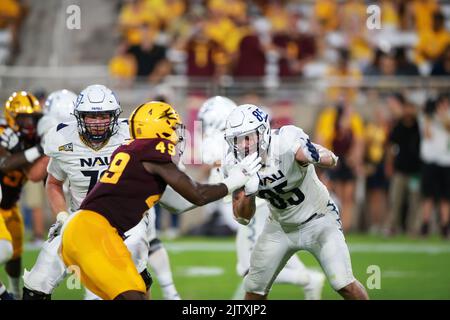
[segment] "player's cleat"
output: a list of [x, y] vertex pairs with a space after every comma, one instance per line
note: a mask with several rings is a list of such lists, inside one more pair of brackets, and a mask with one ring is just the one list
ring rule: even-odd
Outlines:
[[24, 287], [23, 290], [23, 300], [51, 300], [51, 296], [50, 294], [46, 294], [38, 291], [27, 289], [29, 288]]
[[14, 300], [14, 298], [6, 289], [4, 285], [0, 284], [0, 300]]
[[310, 282], [304, 287], [305, 299], [306, 300], [320, 300], [325, 279], [325, 277], [323, 273], [316, 271], [312, 270], [309, 272], [310, 278]]

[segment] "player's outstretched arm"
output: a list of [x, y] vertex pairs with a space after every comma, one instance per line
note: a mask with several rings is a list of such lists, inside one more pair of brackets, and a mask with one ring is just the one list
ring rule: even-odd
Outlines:
[[216, 184], [202, 184], [193, 180], [183, 172], [173, 163], [166, 163], [162, 164], [151, 162], [143, 162], [144, 167], [149, 173], [158, 175], [170, 186], [178, 193], [188, 201], [197, 206], [201, 206], [224, 197], [228, 194], [228, 189], [226, 185], [222, 183]]
[[41, 147], [35, 146], [24, 151], [12, 154], [11, 154], [4, 148], [0, 146], [0, 171], [4, 173], [15, 170], [22, 169], [26, 168], [29, 164], [31, 164], [38, 159], [44, 155], [43, 151]]
[[255, 199], [255, 194], [247, 196], [245, 193], [244, 188], [239, 189], [233, 192], [233, 213], [235, 220], [244, 225], [248, 225], [255, 213], [256, 208]]
[[178, 193], [169, 185], [168, 185], [161, 197], [158, 203], [161, 205], [173, 214], [180, 214], [193, 209], [197, 207], [196, 205], [190, 202], [183, 197]]
[[245, 185], [252, 175], [254, 175], [261, 167], [260, 163], [261, 159], [254, 154], [247, 157], [233, 167], [230, 171], [228, 177], [218, 184], [202, 184], [194, 181], [182, 171], [172, 162], [167, 163], [143, 162], [144, 167], [149, 173], [158, 175], [179, 194], [194, 205], [201, 206], [224, 197], [235, 190]]
[[311, 163], [321, 167], [328, 168], [335, 166], [337, 164], [338, 158], [334, 153], [321, 145], [310, 142], [309, 139], [304, 144], [300, 146], [295, 155], [295, 159], [302, 165], [306, 165]]

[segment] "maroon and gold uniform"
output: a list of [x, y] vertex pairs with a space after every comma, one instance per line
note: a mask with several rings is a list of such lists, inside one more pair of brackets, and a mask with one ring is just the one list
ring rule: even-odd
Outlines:
[[175, 154], [175, 145], [167, 139], [140, 139], [132, 140], [121, 146], [113, 153], [111, 163], [108, 169], [80, 206], [80, 211], [74, 214], [66, 224], [63, 232], [62, 247], [62, 256], [66, 266], [75, 265], [80, 266], [81, 280], [85, 286], [103, 299], [113, 299], [121, 293], [128, 291], [136, 291], [145, 292], [145, 285], [132, 261], [131, 256], [122, 239], [124, 233], [139, 223], [144, 213], [156, 203], [166, 188], [166, 183], [159, 176], [148, 173], [143, 167], [142, 162], [149, 162], [168, 163]]
[[[21, 170], [15, 170], [6, 173], [0, 172], [0, 181], [2, 192], [2, 196], [0, 204], [0, 239], [4, 239], [10, 241], [13, 246], [13, 259], [20, 257], [23, 251], [23, 245], [24, 229], [22, 215], [17, 204], [23, 186], [27, 180], [24, 174]], [[0, 125], [0, 134], [6, 129], [6, 126]], [[16, 150], [7, 150], [13, 152]]]
[[158, 176], [148, 173], [143, 167], [142, 162], [147, 161], [151, 162], [166, 163], [171, 162], [171, 156], [175, 154], [175, 147], [170, 141], [163, 139], [138, 139], [119, 147], [113, 154], [110, 166], [98, 183], [87, 196], [79, 208], [97, 212], [104, 216], [118, 231], [120, 235], [132, 228], [142, 219], [144, 212], [153, 206], [159, 199], [166, 187], [166, 183]]

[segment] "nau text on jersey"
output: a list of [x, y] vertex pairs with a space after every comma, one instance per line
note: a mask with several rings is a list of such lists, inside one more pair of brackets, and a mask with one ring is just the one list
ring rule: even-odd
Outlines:
[[110, 158], [106, 156], [102, 157], [98, 157], [84, 158], [80, 158], [80, 166], [83, 167], [93, 167], [98, 165], [102, 166], [109, 165], [110, 163]]
[[278, 170], [278, 172], [271, 175], [270, 176], [260, 177], [260, 185], [265, 186], [281, 179], [285, 177], [285, 176], [281, 170]]

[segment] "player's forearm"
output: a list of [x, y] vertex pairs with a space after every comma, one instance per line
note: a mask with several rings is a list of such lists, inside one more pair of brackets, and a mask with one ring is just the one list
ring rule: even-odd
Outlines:
[[319, 161], [317, 162], [317, 166], [325, 168], [329, 168], [333, 167], [337, 164], [338, 158], [333, 152], [322, 146], [317, 144], [314, 144], [319, 153]]
[[224, 197], [228, 194], [228, 190], [225, 184], [221, 183], [217, 184], [196, 184], [195, 193], [186, 197], [187, 200], [198, 206], [202, 206], [220, 199]]
[[49, 203], [51, 210], [55, 217], [58, 213], [63, 211], [67, 211], [67, 206], [64, 194], [62, 185], [56, 184], [48, 180], [47, 179], [46, 189], [46, 193]]
[[45, 179], [47, 175], [47, 167], [49, 159], [49, 158], [45, 156], [43, 157], [42, 157], [30, 166], [24, 170], [25, 173], [29, 181], [37, 182], [41, 181]]
[[233, 213], [236, 220], [240, 223], [245, 225], [248, 224], [254, 215], [256, 210], [255, 197], [254, 195], [248, 196], [241, 190], [233, 192]]
[[38, 159], [43, 155], [42, 149], [38, 147], [33, 147], [24, 151], [13, 154], [3, 154], [0, 159], [0, 171], [5, 173], [10, 171], [24, 168]]
[[162, 196], [159, 202], [162, 206], [172, 213], [175, 214], [179, 214], [193, 209], [197, 207], [196, 205], [190, 202], [183, 197], [169, 186], [168, 185]]

